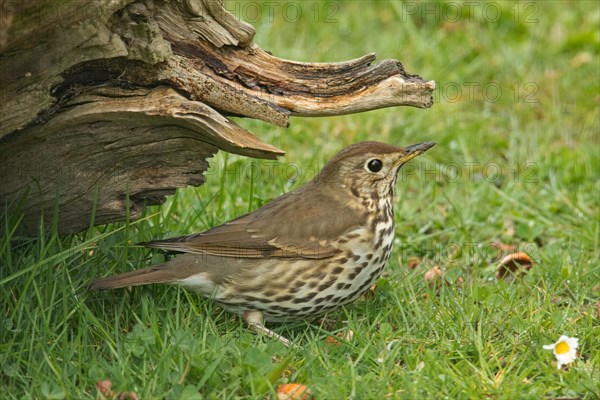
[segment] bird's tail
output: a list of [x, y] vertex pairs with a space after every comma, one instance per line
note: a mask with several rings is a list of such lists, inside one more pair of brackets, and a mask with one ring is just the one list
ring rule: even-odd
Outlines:
[[90, 290], [97, 290], [112, 289], [156, 283], [165, 283], [172, 282], [175, 278], [169, 268], [166, 268], [166, 264], [162, 264], [146, 268], [94, 280], [90, 285]]

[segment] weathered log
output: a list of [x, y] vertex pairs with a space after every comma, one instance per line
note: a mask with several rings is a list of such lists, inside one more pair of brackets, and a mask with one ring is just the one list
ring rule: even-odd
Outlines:
[[398, 105], [430, 107], [435, 83], [405, 72], [400, 61], [388, 60], [374, 65], [375, 56], [371, 54], [355, 60], [337, 63], [299, 63], [274, 57], [253, 43], [254, 29], [226, 11], [221, 1], [209, 0], [162, 1], [96, 0], [86, 3], [85, 10], [71, 3], [34, 1], [3, 2], [0, 23], [0, 170], [1, 174], [0, 199], [7, 214], [21, 206], [26, 229], [36, 229], [41, 214], [49, 222], [55, 209], [59, 211], [58, 228], [60, 233], [75, 232], [90, 225], [137, 217], [144, 204], [159, 204], [178, 187], [202, 184], [208, 158], [219, 149], [256, 158], [275, 158], [284, 152], [263, 142], [231, 121], [227, 116], [243, 116], [262, 120], [283, 127], [288, 125], [290, 115], [306, 116], [339, 115]]

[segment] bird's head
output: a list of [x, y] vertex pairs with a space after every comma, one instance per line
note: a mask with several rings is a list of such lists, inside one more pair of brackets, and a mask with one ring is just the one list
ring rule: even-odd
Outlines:
[[345, 193], [355, 197], [374, 199], [393, 194], [397, 176], [399, 170], [406, 162], [423, 153], [436, 144], [432, 142], [425, 142], [405, 147], [398, 147], [379, 142], [370, 141], [357, 143], [349, 146], [340, 151], [337, 155], [328, 162], [321, 172], [314, 180], [320, 184], [338, 186]]

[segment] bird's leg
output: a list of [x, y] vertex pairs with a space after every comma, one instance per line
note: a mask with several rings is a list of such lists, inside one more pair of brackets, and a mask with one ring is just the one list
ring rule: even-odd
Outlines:
[[263, 334], [267, 336], [278, 340], [287, 347], [290, 347], [292, 344], [290, 340], [276, 333], [269, 329], [264, 326], [264, 321], [262, 312], [258, 311], [245, 311], [243, 314], [244, 321], [248, 324], [249, 328], [255, 332]]

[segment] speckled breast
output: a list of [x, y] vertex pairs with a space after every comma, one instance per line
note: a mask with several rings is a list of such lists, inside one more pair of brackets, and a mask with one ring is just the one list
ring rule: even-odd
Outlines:
[[[244, 293], [217, 295], [215, 300], [229, 310], [240, 314], [247, 310], [255, 310], [263, 312], [266, 321], [279, 322], [312, 318], [322, 315], [356, 299], [373, 285], [382, 274], [390, 256], [394, 237], [394, 222], [390, 203], [378, 208], [381, 212], [373, 215], [368, 224], [347, 234], [339, 240], [340, 254], [330, 259], [316, 260], [298, 260], [287, 266], [288, 273], [276, 275], [267, 272], [256, 275], [266, 278], [252, 288], [247, 285]], [[263, 265], [264, 270], [274, 270], [273, 266]], [[218, 301], [227, 297], [228, 302]]]

